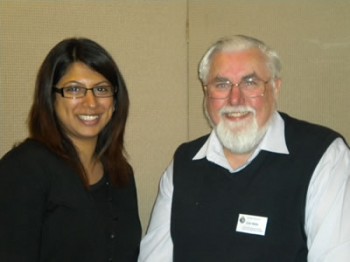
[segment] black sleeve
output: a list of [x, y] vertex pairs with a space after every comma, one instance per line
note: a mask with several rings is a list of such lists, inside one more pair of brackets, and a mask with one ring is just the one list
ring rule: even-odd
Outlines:
[[44, 215], [47, 183], [43, 166], [40, 160], [37, 156], [35, 150], [24, 150], [20, 147], [12, 150], [0, 160], [0, 261], [33, 262], [39, 261], [39, 254], [41, 231]]

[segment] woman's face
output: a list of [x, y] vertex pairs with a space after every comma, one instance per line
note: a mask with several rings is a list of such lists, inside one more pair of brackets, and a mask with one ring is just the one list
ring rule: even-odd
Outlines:
[[[57, 93], [54, 108], [60, 124], [65, 133], [73, 142], [75, 144], [83, 142], [92, 142], [96, 143], [98, 136], [103, 129], [109, 122], [115, 109], [113, 96], [109, 97], [95, 97], [92, 90], [88, 90], [85, 96], [80, 98], [71, 98], [63, 97]], [[111, 83], [103, 76], [86, 65], [80, 62], [74, 62], [68, 69], [66, 73], [59, 81], [56, 86], [59, 89], [67, 87], [79, 87], [92, 88], [98, 86], [111, 86]]]

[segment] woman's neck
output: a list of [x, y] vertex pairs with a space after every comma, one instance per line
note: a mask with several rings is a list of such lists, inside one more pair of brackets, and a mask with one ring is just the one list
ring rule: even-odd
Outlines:
[[91, 185], [96, 183], [103, 177], [104, 169], [103, 171], [103, 166], [100, 160], [96, 158], [95, 153], [96, 145], [96, 141], [74, 141], [74, 144], [77, 150], [80, 160], [81, 161], [84, 168], [87, 176], [88, 182]]

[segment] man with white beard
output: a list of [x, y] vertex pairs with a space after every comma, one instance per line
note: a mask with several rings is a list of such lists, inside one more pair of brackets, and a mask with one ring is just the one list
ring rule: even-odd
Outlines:
[[327, 128], [295, 119], [277, 110], [277, 98], [281, 88], [281, 64], [277, 53], [259, 40], [248, 36], [239, 35], [219, 40], [206, 52], [199, 65], [199, 77], [203, 85], [204, 95], [204, 110], [213, 131], [208, 135], [182, 145], [176, 151], [173, 160], [161, 179], [159, 194], [155, 204], [147, 234], [141, 242], [140, 262], [217, 262], [236, 261], [283, 262], [287, 261], [332, 262], [350, 262], [350, 150], [341, 135]]

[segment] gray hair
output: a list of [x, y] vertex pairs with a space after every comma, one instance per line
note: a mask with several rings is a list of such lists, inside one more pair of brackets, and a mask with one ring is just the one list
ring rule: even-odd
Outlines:
[[211, 66], [212, 60], [215, 54], [223, 52], [235, 52], [244, 51], [250, 49], [258, 48], [262, 53], [266, 55], [267, 59], [267, 65], [271, 72], [273, 78], [276, 79], [280, 78], [281, 66], [281, 62], [279, 56], [276, 51], [267, 46], [264, 42], [255, 38], [243, 35], [235, 35], [230, 37], [220, 39], [210, 47], [201, 60], [199, 66], [199, 78], [203, 85], [207, 84], [209, 71]]

